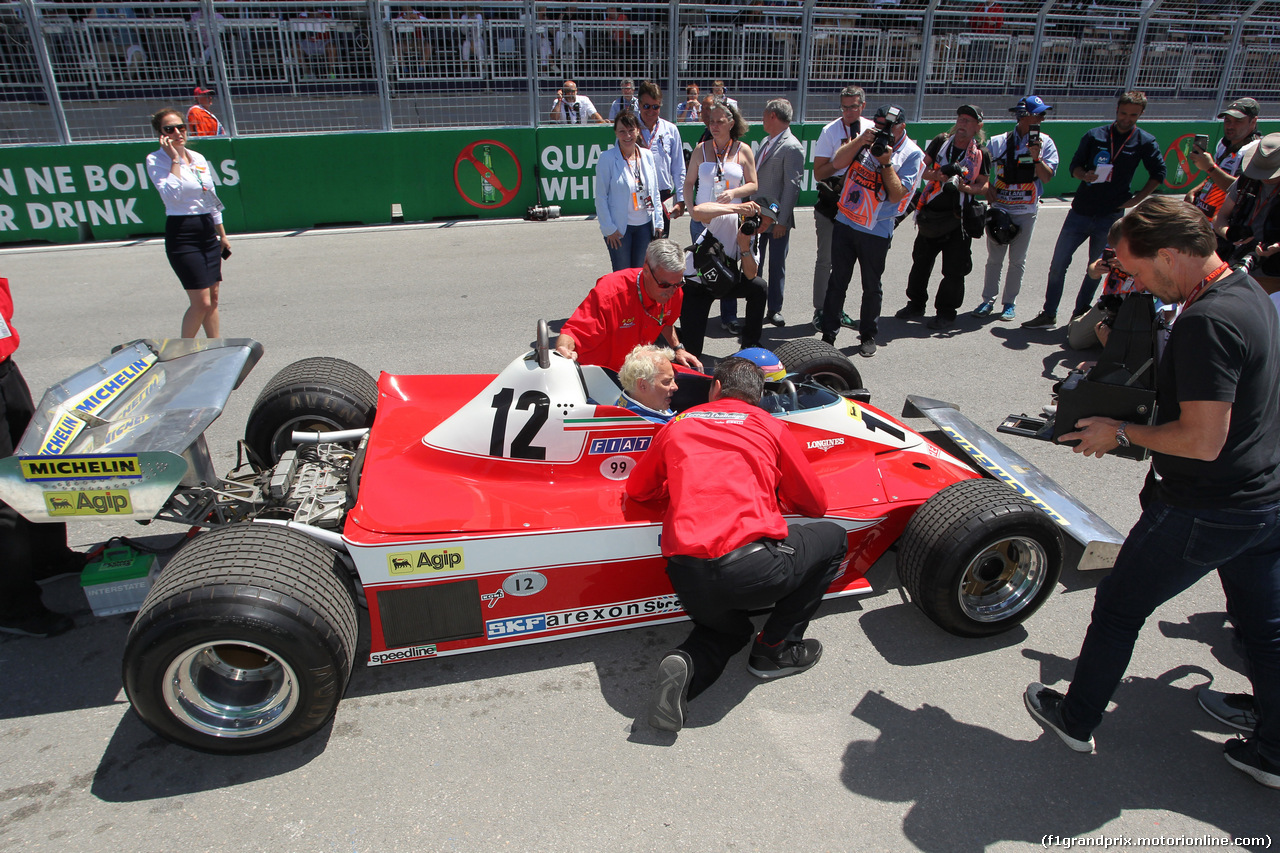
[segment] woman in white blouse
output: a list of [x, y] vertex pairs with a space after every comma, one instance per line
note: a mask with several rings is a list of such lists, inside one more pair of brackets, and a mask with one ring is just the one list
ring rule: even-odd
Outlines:
[[151, 116], [151, 123], [159, 137], [160, 148], [146, 157], [147, 171], [164, 204], [167, 213], [165, 239], [166, 254], [191, 302], [182, 320], [182, 337], [194, 338], [202, 326], [208, 338], [219, 338], [218, 302], [222, 260], [230, 255], [230, 246], [222, 221], [222, 205], [216, 194], [212, 171], [203, 155], [187, 149], [187, 129], [183, 115], [178, 110], [165, 108]]

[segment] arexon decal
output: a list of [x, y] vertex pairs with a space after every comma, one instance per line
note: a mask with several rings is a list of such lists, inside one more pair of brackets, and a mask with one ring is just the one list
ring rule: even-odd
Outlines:
[[665, 595], [652, 598], [571, 610], [486, 621], [486, 638], [492, 640], [513, 636], [537, 633], [568, 627], [604, 624], [647, 615], [676, 615], [684, 611], [675, 595]]

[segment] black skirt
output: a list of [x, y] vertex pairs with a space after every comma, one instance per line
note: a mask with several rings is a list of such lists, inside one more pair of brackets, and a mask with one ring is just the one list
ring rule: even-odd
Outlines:
[[168, 216], [166, 220], [165, 247], [169, 263], [186, 290], [197, 290], [207, 288], [221, 281], [221, 241], [213, 222], [212, 214]]

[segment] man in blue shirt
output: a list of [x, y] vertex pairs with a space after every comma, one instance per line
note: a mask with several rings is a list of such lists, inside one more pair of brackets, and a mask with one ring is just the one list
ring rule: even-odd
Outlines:
[[[1089, 263], [1100, 258], [1111, 226], [1127, 209], [1136, 206], [1164, 182], [1166, 171], [1165, 162], [1158, 143], [1153, 135], [1136, 127], [1148, 101], [1144, 93], [1131, 90], [1119, 98], [1114, 124], [1089, 130], [1083, 137], [1070, 165], [1071, 175], [1081, 181], [1056, 243], [1049, 270], [1044, 309], [1036, 317], [1022, 324], [1026, 328], [1049, 328], [1057, 325], [1057, 311], [1063, 292], [1066, 273], [1075, 252], [1083, 242], [1089, 241]], [[1082, 281], [1072, 316], [1079, 316], [1090, 309], [1097, 283], [1086, 276]], [[1132, 193], [1131, 184], [1139, 164], [1143, 165], [1149, 179], [1138, 193]]]
[[681, 137], [678, 130], [674, 124], [660, 117], [663, 97], [659, 85], [646, 79], [639, 86], [639, 114], [641, 121], [641, 144], [651, 150], [657, 170], [661, 201], [665, 202], [674, 195], [675, 203], [668, 215], [666, 204], [663, 205], [664, 233], [670, 235], [670, 219], [680, 217], [685, 211], [683, 188], [685, 180], [686, 166]]

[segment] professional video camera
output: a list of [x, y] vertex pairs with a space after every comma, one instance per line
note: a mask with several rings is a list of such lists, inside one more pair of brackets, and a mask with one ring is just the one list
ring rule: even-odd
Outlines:
[[892, 148], [894, 143], [892, 127], [901, 121], [901, 111], [896, 107], [888, 107], [884, 117], [884, 126], [877, 125], [870, 149], [872, 156], [879, 157]]
[[529, 221], [546, 221], [560, 217], [561, 213], [561, 207], [557, 205], [541, 206], [543, 205], [532, 205], [527, 210], [525, 219]]

